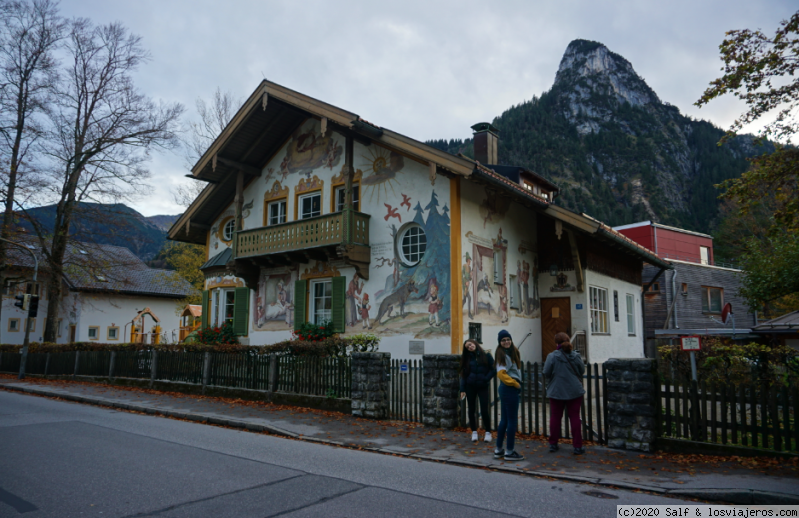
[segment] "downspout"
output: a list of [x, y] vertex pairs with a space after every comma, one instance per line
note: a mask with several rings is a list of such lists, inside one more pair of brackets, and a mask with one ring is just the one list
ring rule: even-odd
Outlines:
[[659, 278], [664, 272], [666, 268], [661, 268], [659, 271], [652, 279], [644, 288], [641, 295], [641, 311], [643, 323], [642, 341], [643, 347], [644, 352], [646, 352], [646, 331], [647, 333], [646, 324], [645, 295], [651, 287]]
[[676, 270], [673, 274], [671, 282], [672, 288], [672, 297], [673, 299], [668, 312], [667, 317], [664, 324], [663, 329], [668, 329], [669, 323], [671, 319], [673, 314], [674, 314], [674, 327], [676, 330], [677, 326], [677, 318], [674, 312], [675, 307], [677, 298], [676, 285], [675, 280], [678, 274]]
[[654, 242], [654, 246], [655, 250], [654, 251], [656, 255], [660, 255], [658, 253], [657, 234], [657, 228], [654, 223], [653, 224], [652, 229], [653, 227]]

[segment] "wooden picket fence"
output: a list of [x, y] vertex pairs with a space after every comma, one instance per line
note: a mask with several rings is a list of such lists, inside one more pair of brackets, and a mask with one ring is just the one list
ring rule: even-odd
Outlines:
[[772, 449], [776, 451], [799, 451], [799, 386], [769, 385], [755, 382], [732, 384], [698, 382], [686, 379], [666, 379], [657, 384], [661, 392], [656, 399], [659, 403], [658, 433], [661, 437], [685, 439], [716, 444]]
[[[351, 370], [349, 357], [309, 357], [275, 356], [276, 369], [271, 369], [271, 356], [243, 353], [208, 353], [209, 374], [206, 385], [257, 390], [275, 390], [292, 393], [340, 398], [349, 398], [351, 394]], [[147, 379], [195, 384], [203, 384], [205, 353], [196, 352], [110, 351], [75, 351], [58, 353], [28, 353], [26, 373], [34, 375], [61, 375]], [[0, 372], [19, 373], [21, 354], [0, 352]]]
[[[389, 403], [391, 419], [403, 421], [421, 422], [423, 414], [423, 360], [392, 360], [390, 366], [390, 386]], [[543, 364], [527, 362], [523, 367], [524, 381], [520, 401], [518, 428], [520, 433], [549, 436], [549, 402], [546, 392], [546, 381], [542, 373]], [[605, 385], [602, 364], [595, 364], [586, 365], [586, 372], [583, 377], [583, 383], [586, 393], [581, 411], [583, 438], [601, 443], [607, 443], [607, 410], [604, 397]], [[501, 418], [498, 391], [498, 381], [495, 376], [492, 381], [490, 390], [492, 419], [492, 431]], [[466, 401], [460, 401], [460, 426], [467, 426]], [[565, 412], [561, 428], [563, 437], [570, 438], [570, 427]]]

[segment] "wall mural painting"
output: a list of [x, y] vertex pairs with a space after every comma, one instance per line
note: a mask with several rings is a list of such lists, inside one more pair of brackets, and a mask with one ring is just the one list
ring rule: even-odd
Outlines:
[[298, 276], [298, 270], [290, 270], [277, 274], [273, 273], [269, 274], [262, 270], [260, 275], [253, 314], [253, 326], [256, 331], [274, 330], [289, 330], [293, 328], [294, 306], [294, 284]]
[[382, 193], [387, 198], [390, 190], [392, 199], [399, 197], [393, 188], [400, 185], [396, 178], [397, 174], [401, 174], [404, 166], [404, 157], [397, 153], [373, 144], [366, 149], [369, 154], [360, 156], [365, 161], [358, 170], [363, 174], [361, 182], [363, 191], [362, 198], [366, 198], [365, 194], [368, 192], [370, 203], [376, 194], [378, 204]]
[[519, 307], [516, 312], [517, 316], [531, 318], [540, 318], [540, 298], [538, 289], [539, 277], [538, 257], [536, 253], [531, 254], [530, 263], [526, 258], [517, 261], [516, 270], [516, 280], [518, 284], [517, 292], [520, 296]]
[[[235, 216], [235, 209], [228, 209], [217, 218], [217, 222], [213, 225], [210, 231], [211, 235], [209, 244], [212, 249], [215, 250], [219, 249], [220, 244], [225, 245], [226, 243], [220, 239], [221, 233], [220, 226], [221, 222], [231, 217]], [[210, 255], [212, 257], [217, 254], [214, 253]]]
[[488, 190], [486, 192], [486, 197], [480, 205], [479, 210], [480, 216], [483, 221], [483, 228], [485, 228], [487, 223], [498, 223], [503, 220], [511, 204], [505, 199], [498, 195], [496, 191]]
[[476, 236], [469, 232], [466, 237], [472, 244], [472, 252], [464, 254], [464, 262], [462, 266], [463, 302], [470, 320], [477, 320], [486, 325], [501, 325], [507, 323], [509, 319], [509, 301], [506, 271], [507, 241], [502, 236], [502, 229], [500, 228], [496, 239], [487, 239]]
[[243, 280], [231, 275], [216, 275], [218, 276], [206, 277], [205, 282], [205, 289], [208, 290], [223, 287], [244, 287], [245, 285]]
[[[303, 124], [292, 134], [286, 149], [286, 153], [279, 167], [279, 173], [283, 181], [289, 174], [305, 174], [309, 178], [314, 170], [320, 168], [327, 168], [332, 169], [339, 164], [343, 155], [343, 146], [337, 143], [333, 136], [333, 132], [328, 132], [325, 137], [319, 132], [317, 120], [310, 120]], [[267, 181], [274, 172], [270, 168], [267, 172]]]
[[[424, 208], [417, 202], [413, 219], [426, 233], [426, 250], [420, 262], [409, 268], [398, 259], [393, 245], [401, 228], [392, 223], [389, 227], [393, 243], [383, 249], [373, 249], [373, 253], [381, 254], [373, 258], [373, 278], [382, 280], [383, 289], [367, 294], [363, 282], [356, 274], [348, 285], [347, 297], [348, 324], [355, 332], [371, 328], [373, 332], [381, 335], [402, 334], [412, 334], [417, 338], [450, 335], [450, 299], [449, 210], [446, 205], [439, 209], [438, 195], [433, 191], [429, 202]], [[373, 280], [368, 284], [375, 285]]]

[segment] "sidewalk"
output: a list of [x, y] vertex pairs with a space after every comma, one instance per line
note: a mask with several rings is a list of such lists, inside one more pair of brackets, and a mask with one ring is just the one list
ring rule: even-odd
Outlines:
[[493, 443], [471, 443], [469, 432], [425, 428], [419, 424], [396, 421], [372, 421], [338, 413], [241, 400], [158, 392], [148, 389], [120, 387], [90, 383], [32, 379], [20, 381], [9, 375], [0, 375], [0, 389], [5, 389], [87, 403], [269, 433], [303, 440], [472, 467], [525, 474], [706, 500], [745, 504], [799, 504], [799, 462], [775, 459], [726, 457], [713, 457], [700, 455], [648, 454], [615, 450], [587, 442], [585, 456], [572, 456], [570, 442], [562, 443], [559, 453], [549, 453], [546, 438], [538, 436], [517, 436], [517, 450], [527, 458], [516, 464], [493, 460]]

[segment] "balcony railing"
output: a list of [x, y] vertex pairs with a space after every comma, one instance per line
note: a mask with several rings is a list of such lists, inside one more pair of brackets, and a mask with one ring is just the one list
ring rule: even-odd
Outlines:
[[[254, 257], [338, 245], [344, 243], [344, 216], [343, 211], [287, 223], [236, 232], [235, 258]], [[351, 242], [356, 244], [369, 245], [369, 215], [357, 212], [353, 212], [353, 228]]]

